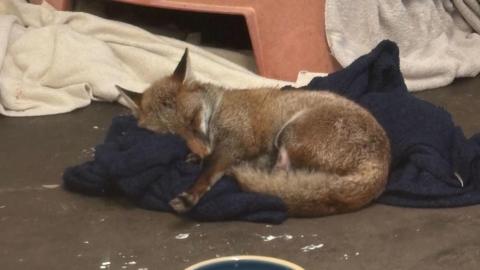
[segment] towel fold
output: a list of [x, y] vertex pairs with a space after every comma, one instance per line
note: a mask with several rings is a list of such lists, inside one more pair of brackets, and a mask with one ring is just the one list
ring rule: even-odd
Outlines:
[[475, 32], [480, 33], [480, 2], [477, 0], [453, 0], [453, 2], [455, 6], [464, 19], [472, 28]]

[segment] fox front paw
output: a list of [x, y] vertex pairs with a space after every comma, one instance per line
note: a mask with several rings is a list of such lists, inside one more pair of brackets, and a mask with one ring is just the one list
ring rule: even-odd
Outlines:
[[185, 213], [192, 209], [197, 203], [199, 198], [195, 195], [185, 192], [183, 192], [169, 202], [170, 205], [176, 213]]

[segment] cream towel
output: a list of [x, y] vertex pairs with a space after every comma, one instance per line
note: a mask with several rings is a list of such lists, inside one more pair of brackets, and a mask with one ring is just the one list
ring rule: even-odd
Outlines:
[[189, 47], [193, 72], [196, 79], [201, 81], [215, 83], [226, 87], [239, 88], [267, 86], [282, 86], [290, 83], [263, 78], [242, 67], [197, 47], [171, 38], [156, 36], [135, 26], [108, 20], [84, 13], [56, 11], [46, 4], [40, 6], [27, 3], [23, 0], [1, 0], [0, 8], [0, 113], [9, 116], [28, 116], [64, 113], [90, 104], [91, 100], [116, 101], [120, 98], [114, 84], [140, 93], [154, 80], [172, 73], [186, 46]]
[[368, 52], [384, 39], [389, 39], [397, 43], [400, 49], [400, 59], [401, 69], [409, 90], [414, 91], [434, 88], [447, 85], [457, 77], [474, 77], [480, 72], [480, 35], [472, 31], [449, 0], [433, 0], [427, 1], [409, 0], [401, 1], [365, 0], [361, 1], [341, 0], [326, 0], [326, 31], [328, 43], [333, 54], [342, 66], [346, 66], [360, 56]]

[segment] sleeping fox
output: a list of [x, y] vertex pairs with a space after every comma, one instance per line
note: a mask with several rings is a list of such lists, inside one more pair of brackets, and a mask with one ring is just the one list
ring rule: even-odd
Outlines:
[[187, 49], [172, 75], [154, 82], [143, 94], [136, 94], [116, 86], [138, 120], [138, 126], [160, 133], [173, 133], [182, 137], [192, 152], [203, 160], [203, 170], [193, 185], [169, 202], [171, 206], [178, 213], [188, 212], [214, 184], [226, 173], [233, 174], [243, 190], [277, 196], [285, 202], [290, 216], [321, 216], [357, 210], [369, 204], [384, 190], [389, 171], [390, 159], [390, 146], [386, 133], [370, 113], [352, 101], [327, 91], [280, 90], [275, 88], [245, 89], [225, 89], [215, 85], [197, 82], [188, 78], [189, 58]]

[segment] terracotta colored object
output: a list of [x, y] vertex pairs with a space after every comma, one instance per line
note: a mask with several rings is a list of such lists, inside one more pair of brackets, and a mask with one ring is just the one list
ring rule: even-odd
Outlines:
[[[246, 21], [254, 53], [258, 71], [261, 75], [272, 78], [291, 81], [295, 81], [300, 70], [329, 73], [341, 67], [330, 53], [326, 39], [324, 18], [325, 10], [325, 0], [190, 0], [114, 0], [120, 2], [169, 9], [211, 13], [231, 14], [244, 16]], [[61, 7], [68, 6], [69, 0], [48, 0], [51, 4], [56, 3]]]
[[[56, 9], [59, 10], [69, 10], [71, 7], [71, 1], [69, 0], [45, 0]], [[44, 1], [42, 0], [31, 0], [32, 3], [36, 4], [40, 4]]]

